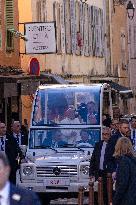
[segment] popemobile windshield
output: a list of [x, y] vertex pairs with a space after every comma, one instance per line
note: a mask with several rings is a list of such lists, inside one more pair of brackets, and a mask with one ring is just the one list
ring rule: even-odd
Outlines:
[[17, 185], [39, 192], [78, 192], [78, 188], [82, 185], [88, 188], [89, 176], [89, 162], [95, 143], [101, 139], [102, 121], [102, 114], [105, 113], [112, 114], [111, 87], [107, 84], [97, 84], [83, 85], [78, 84], [76, 85], [62, 85], [40, 86], [36, 92], [34, 101], [29, 134], [29, 143], [26, 154], [26, 158], [27, 162], [21, 164], [21, 168], [17, 172]]

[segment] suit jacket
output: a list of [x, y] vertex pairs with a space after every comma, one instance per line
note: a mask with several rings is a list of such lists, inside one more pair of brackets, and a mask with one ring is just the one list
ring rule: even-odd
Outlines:
[[118, 165], [116, 177], [116, 185], [115, 194], [113, 198], [113, 205], [136, 205], [136, 158], [131, 156], [122, 156], [118, 161]]
[[39, 205], [41, 204], [36, 194], [33, 192], [17, 187], [12, 184], [10, 184], [10, 205]]
[[16, 161], [18, 160], [16, 160], [18, 156], [22, 159], [23, 157], [23, 155], [20, 149], [18, 143], [17, 145], [16, 139], [9, 135], [6, 135], [5, 146], [5, 152], [9, 160], [11, 167], [14, 167], [16, 165]]
[[113, 156], [115, 150], [115, 146], [117, 142], [118, 139], [122, 137], [121, 133], [118, 131], [114, 134], [113, 134], [109, 140], [107, 147], [107, 151], [106, 156], [107, 154], [106, 158], [107, 156], [107, 168], [108, 172], [112, 173], [112, 172], [116, 171], [116, 168], [117, 166], [115, 158]]
[[[28, 134], [21, 132], [21, 145], [28, 145]], [[15, 138], [13, 132], [11, 132], [10, 136], [11, 134], [11, 138]]]
[[[90, 162], [89, 176], [95, 176], [96, 180], [99, 176], [99, 170], [100, 162], [101, 152], [102, 146], [104, 141], [103, 140], [101, 141], [96, 143], [94, 148]], [[107, 153], [106, 155], [107, 151], [107, 146], [106, 146], [104, 158], [104, 164], [103, 164], [105, 172], [107, 169]]]
[[6, 135], [5, 146], [5, 152], [8, 158], [10, 165], [11, 169], [10, 176], [10, 181], [13, 181], [11, 182], [16, 183], [16, 172], [19, 167], [19, 166], [17, 158], [20, 157], [20, 159], [23, 159], [24, 157], [20, 148], [15, 138], [14, 138], [10, 135]]

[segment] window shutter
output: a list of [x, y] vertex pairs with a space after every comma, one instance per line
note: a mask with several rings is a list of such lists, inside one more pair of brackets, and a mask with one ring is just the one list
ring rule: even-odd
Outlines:
[[92, 23], [91, 25], [92, 21], [92, 15], [91, 11], [92, 13], [91, 7], [90, 5], [88, 9], [90, 10], [88, 10], [89, 14], [89, 20], [88, 25], [89, 23], [88, 28], [89, 26], [88, 30], [89, 28], [89, 55], [92, 55]]
[[84, 20], [84, 54], [85, 56], [89, 56], [89, 49], [88, 51], [89, 45], [89, 39], [88, 32], [89, 34], [88, 23], [88, 6], [86, 3], [84, 6], [84, 17], [85, 15]]
[[96, 21], [95, 18], [95, 12], [96, 14], [95, 9], [96, 11], [95, 6], [91, 6], [92, 20], [92, 50], [93, 56], [95, 56], [96, 44], [96, 34], [95, 21]]
[[75, 9], [76, 21], [76, 54], [79, 55], [80, 55], [80, 51], [82, 44], [82, 40], [80, 32], [80, 3], [81, 2], [77, 1], [75, 3], [75, 7], [76, 11]]
[[65, 26], [66, 31], [65, 29], [66, 35], [66, 52], [69, 54], [71, 54], [71, 26], [70, 11], [70, 0], [65, 0], [65, 20], [66, 28]]
[[84, 39], [83, 41], [84, 37], [83, 33], [84, 29], [84, 20], [83, 16], [84, 14], [83, 9], [83, 5], [84, 4], [80, 3], [80, 33], [82, 41], [82, 45], [80, 51], [81, 49], [81, 55], [83, 55]]
[[41, 1], [38, 1], [36, 5], [37, 11], [37, 21], [40, 22], [41, 22], [42, 19], [41, 14]]
[[61, 5], [60, 3], [60, 19], [61, 33], [61, 52], [64, 53], [65, 53], [65, 23], [64, 8], [64, 1]]
[[71, 44], [72, 49], [72, 53], [75, 54], [76, 52], [76, 25], [75, 10], [75, 0], [70, 0], [70, 9], [71, 23], [71, 38], [72, 46]]
[[61, 35], [60, 20], [60, 4], [58, 2], [54, 2], [53, 6], [53, 10], [54, 20], [56, 23], [56, 34], [57, 48], [57, 53], [60, 54], [61, 52]]
[[101, 40], [100, 47], [100, 57], [104, 57], [104, 45], [105, 41], [104, 34], [104, 16], [103, 11], [104, 10], [100, 9], [100, 42]]
[[6, 0], [5, 10], [6, 22], [6, 28], [7, 32], [6, 37], [6, 50], [9, 51], [13, 50], [13, 35], [8, 29], [14, 28], [14, 18], [13, 11], [14, 13], [13, 8], [13, 0]]
[[41, 3], [41, 21], [43, 22], [47, 21], [47, 13], [46, 0], [42, 0]]

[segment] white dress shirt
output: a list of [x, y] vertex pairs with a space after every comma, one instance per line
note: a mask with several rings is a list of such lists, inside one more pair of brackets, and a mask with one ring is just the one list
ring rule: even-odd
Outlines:
[[102, 149], [101, 150], [100, 163], [99, 169], [102, 170], [104, 169], [103, 165], [104, 161], [105, 152], [107, 144], [107, 142], [103, 141]]
[[1, 201], [1, 205], [10, 205], [10, 197], [9, 199], [10, 193], [10, 185], [9, 181], [7, 181], [3, 189], [1, 190], [0, 191]]
[[131, 128], [131, 139], [133, 142], [135, 152], [136, 150], [136, 129]]
[[18, 134], [14, 133], [13, 134], [13, 135], [16, 140], [18, 135], [19, 141], [19, 145], [21, 145], [21, 133]]
[[[0, 151], [5, 151], [5, 144], [6, 136], [4, 135], [5, 136], [0, 136]], [[3, 147], [4, 150], [2, 150]], [[2, 141], [3, 138], [3, 143]]]

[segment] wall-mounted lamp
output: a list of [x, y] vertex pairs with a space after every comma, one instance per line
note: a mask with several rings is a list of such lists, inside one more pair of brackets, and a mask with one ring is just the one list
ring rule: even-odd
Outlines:
[[86, 3], [88, 1], [86, 0], [79, 0], [83, 3]]
[[132, 20], [134, 16], [135, 11], [135, 7], [133, 3], [130, 1], [129, 1], [126, 8], [128, 16], [129, 19]]
[[16, 38], [20, 38], [24, 40], [24, 41], [28, 41], [28, 40], [25, 35], [24, 35], [20, 32], [14, 29], [15, 28], [12, 29], [13, 28], [7, 30], [12, 33]]

